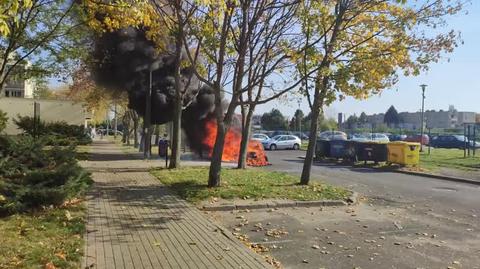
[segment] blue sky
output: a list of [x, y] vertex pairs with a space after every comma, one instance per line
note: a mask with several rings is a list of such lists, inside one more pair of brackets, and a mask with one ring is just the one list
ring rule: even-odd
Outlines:
[[[459, 110], [480, 112], [480, 0], [473, 0], [466, 7], [468, 14], [460, 14], [448, 19], [448, 28], [460, 31], [464, 44], [459, 46], [453, 53], [447, 55], [437, 63], [431, 64], [428, 72], [416, 77], [402, 77], [397, 85], [392, 89], [385, 90], [381, 95], [371, 97], [366, 100], [356, 100], [349, 98], [341, 102], [336, 102], [326, 110], [327, 116], [336, 117], [336, 113], [341, 112], [350, 115], [354, 113], [359, 114], [363, 111], [369, 114], [386, 112], [390, 105], [394, 105], [398, 111], [418, 111], [421, 107], [421, 95], [420, 84], [427, 84], [425, 109], [448, 109], [448, 105], [453, 105]], [[284, 115], [291, 117], [298, 106], [297, 102], [290, 102], [276, 101], [258, 107], [257, 113], [261, 114], [275, 107], [280, 109]], [[304, 112], [309, 111], [306, 101], [301, 104]]]

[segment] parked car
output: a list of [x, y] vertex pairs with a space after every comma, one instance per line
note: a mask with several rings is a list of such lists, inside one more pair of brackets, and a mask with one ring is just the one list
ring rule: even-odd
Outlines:
[[353, 134], [350, 138], [350, 140], [358, 142], [364, 142], [369, 141], [369, 139], [366, 134]]
[[339, 131], [323, 131], [325, 132], [321, 132], [318, 137], [321, 140], [347, 140], [347, 134], [343, 132]]
[[256, 134], [253, 134], [251, 138], [252, 140], [256, 140], [262, 142], [267, 140], [270, 139], [267, 135], [259, 133], [254, 133]]
[[273, 137], [266, 141], [263, 141], [262, 143], [265, 149], [273, 150], [280, 149], [292, 149], [296, 150], [300, 149], [301, 144], [301, 140], [299, 137], [291, 135], [278, 135]]
[[463, 149], [467, 146], [470, 148], [480, 148], [480, 142], [475, 141], [477, 142], [470, 141], [470, 143], [464, 141], [468, 141], [465, 136], [461, 135], [438, 135], [440, 136], [433, 137], [430, 144], [432, 147], [439, 148], [454, 148]]
[[430, 141], [429, 136], [425, 134], [424, 134], [422, 139], [422, 136], [419, 134], [415, 135], [410, 135], [406, 137], [404, 141], [410, 142], [414, 142], [423, 144], [424, 145], [428, 145]]
[[407, 135], [400, 135], [392, 134], [388, 136], [390, 141], [404, 141], [407, 137]]
[[272, 137], [280, 135], [293, 135], [292, 132], [283, 130], [276, 130], [278, 131], [273, 131], [273, 133], [269, 136]]
[[386, 134], [378, 133], [368, 133], [366, 134], [354, 134], [351, 139], [352, 141], [363, 142], [391, 142]]
[[[103, 134], [101, 135], [106, 135], [107, 133], [107, 129], [100, 128], [96, 130], [96, 132], [98, 135]], [[112, 129], [108, 129], [108, 135], [114, 135], [115, 131]], [[117, 135], [122, 136], [123, 134], [123, 132], [117, 130], [116, 133]]]
[[308, 140], [309, 138], [309, 136], [302, 132], [295, 131], [297, 132], [293, 132], [293, 136], [294, 135], [302, 139], [303, 140]]

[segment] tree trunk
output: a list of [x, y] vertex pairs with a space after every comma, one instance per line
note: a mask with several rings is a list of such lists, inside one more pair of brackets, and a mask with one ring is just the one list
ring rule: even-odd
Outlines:
[[176, 99], [175, 107], [173, 123], [172, 146], [172, 151], [170, 163], [169, 168], [171, 169], [178, 168], [180, 167], [181, 145], [181, 128], [182, 106], [182, 101], [180, 97], [179, 99], [177, 95], [177, 101]]
[[248, 151], [248, 144], [251, 131], [251, 122], [253, 115], [254, 110], [254, 106], [252, 105], [251, 105], [248, 110], [247, 114], [245, 115], [245, 119], [244, 123], [242, 127], [242, 134], [240, 146], [238, 163], [237, 168], [241, 169], [245, 169], [246, 167], [246, 163]]
[[139, 124], [138, 119], [139, 121], [137, 114], [136, 116], [136, 112], [132, 111], [131, 110], [133, 123], [134, 141], [134, 148], [138, 148], [139, 147], [138, 134], [138, 126]]
[[122, 138], [122, 143], [126, 144], [127, 143], [127, 139], [130, 127], [129, 124], [129, 117], [128, 112], [125, 112], [122, 118], [123, 129]]
[[322, 81], [322, 86], [321, 91], [317, 87], [314, 99], [311, 116], [310, 129], [309, 143], [306, 154], [305, 159], [303, 166], [300, 183], [302, 185], [308, 185], [310, 180], [311, 168], [313, 161], [315, 151], [317, 135], [318, 127], [318, 119], [323, 106], [326, 89], [328, 82], [328, 78], [324, 77]]
[[157, 147], [160, 139], [160, 125], [156, 125], [155, 128], [155, 144]]
[[151, 120], [151, 104], [152, 82], [152, 70], [150, 70], [149, 73], [148, 82], [148, 86], [146, 90], [145, 101], [145, 112], [143, 125], [144, 133], [143, 139], [144, 145], [143, 158], [146, 159], [150, 159], [151, 155], [151, 136], [152, 132], [151, 125], [152, 127]]
[[217, 130], [216, 139], [212, 154], [212, 158], [210, 164], [209, 174], [208, 187], [219, 187], [221, 184], [221, 179], [220, 175], [221, 171], [221, 165], [222, 159], [225, 140], [226, 131], [225, 124], [223, 120], [219, 121], [217, 117]]
[[139, 152], [144, 152], [145, 144], [145, 139], [146, 131], [144, 123], [142, 123], [141, 133], [140, 135]]
[[[172, 150], [171, 159], [169, 167], [171, 169], [180, 167], [181, 145], [181, 121], [183, 105], [182, 83], [181, 72], [181, 61], [182, 57], [183, 37], [184, 34], [183, 29], [184, 25], [180, 23], [176, 36], [175, 47], [175, 65], [174, 69], [175, 89], [175, 96], [173, 125], [172, 144]], [[176, 7], [177, 11], [181, 9], [180, 2], [176, 2]], [[181, 19], [177, 13], [178, 20], [181, 21]]]
[[126, 137], [126, 145], [129, 146], [131, 145], [130, 138], [131, 140], [131, 131], [130, 124], [128, 130], [127, 128]]

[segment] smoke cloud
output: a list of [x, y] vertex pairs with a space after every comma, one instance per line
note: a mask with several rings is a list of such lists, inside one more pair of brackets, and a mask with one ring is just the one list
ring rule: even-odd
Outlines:
[[[105, 33], [95, 39], [93, 75], [97, 84], [114, 91], [127, 91], [129, 100], [129, 107], [137, 112], [140, 116], [145, 116], [145, 95], [150, 86], [149, 77], [152, 71], [152, 94], [151, 103], [152, 111], [151, 124], [162, 124], [173, 120], [175, 94], [174, 65], [174, 55], [166, 53], [158, 54], [153, 43], [145, 37], [145, 30], [134, 28], [126, 28], [117, 31]], [[182, 126], [186, 133], [190, 146], [197, 147], [198, 151], [204, 134], [205, 121], [212, 116], [214, 109], [214, 94], [211, 88], [201, 85], [190, 67], [186, 67], [181, 70], [182, 78], [182, 86], [185, 91], [184, 105], [190, 104], [183, 112], [182, 121]], [[185, 53], [182, 54], [183, 60], [187, 60]]]

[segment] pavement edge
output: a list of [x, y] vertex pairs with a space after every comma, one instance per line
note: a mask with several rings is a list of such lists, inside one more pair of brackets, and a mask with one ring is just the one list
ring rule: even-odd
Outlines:
[[305, 201], [284, 201], [274, 202], [256, 203], [237, 205], [233, 204], [219, 205], [205, 205], [199, 208], [204, 211], [222, 211], [243, 210], [264, 209], [271, 208], [269, 209], [282, 208], [307, 207], [315, 207], [336, 206], [340, 206], [353, 205], [358, 204], [359, 200], [359, 194], [352, 191], [352, 194], [344, 200], [327, 200]]

